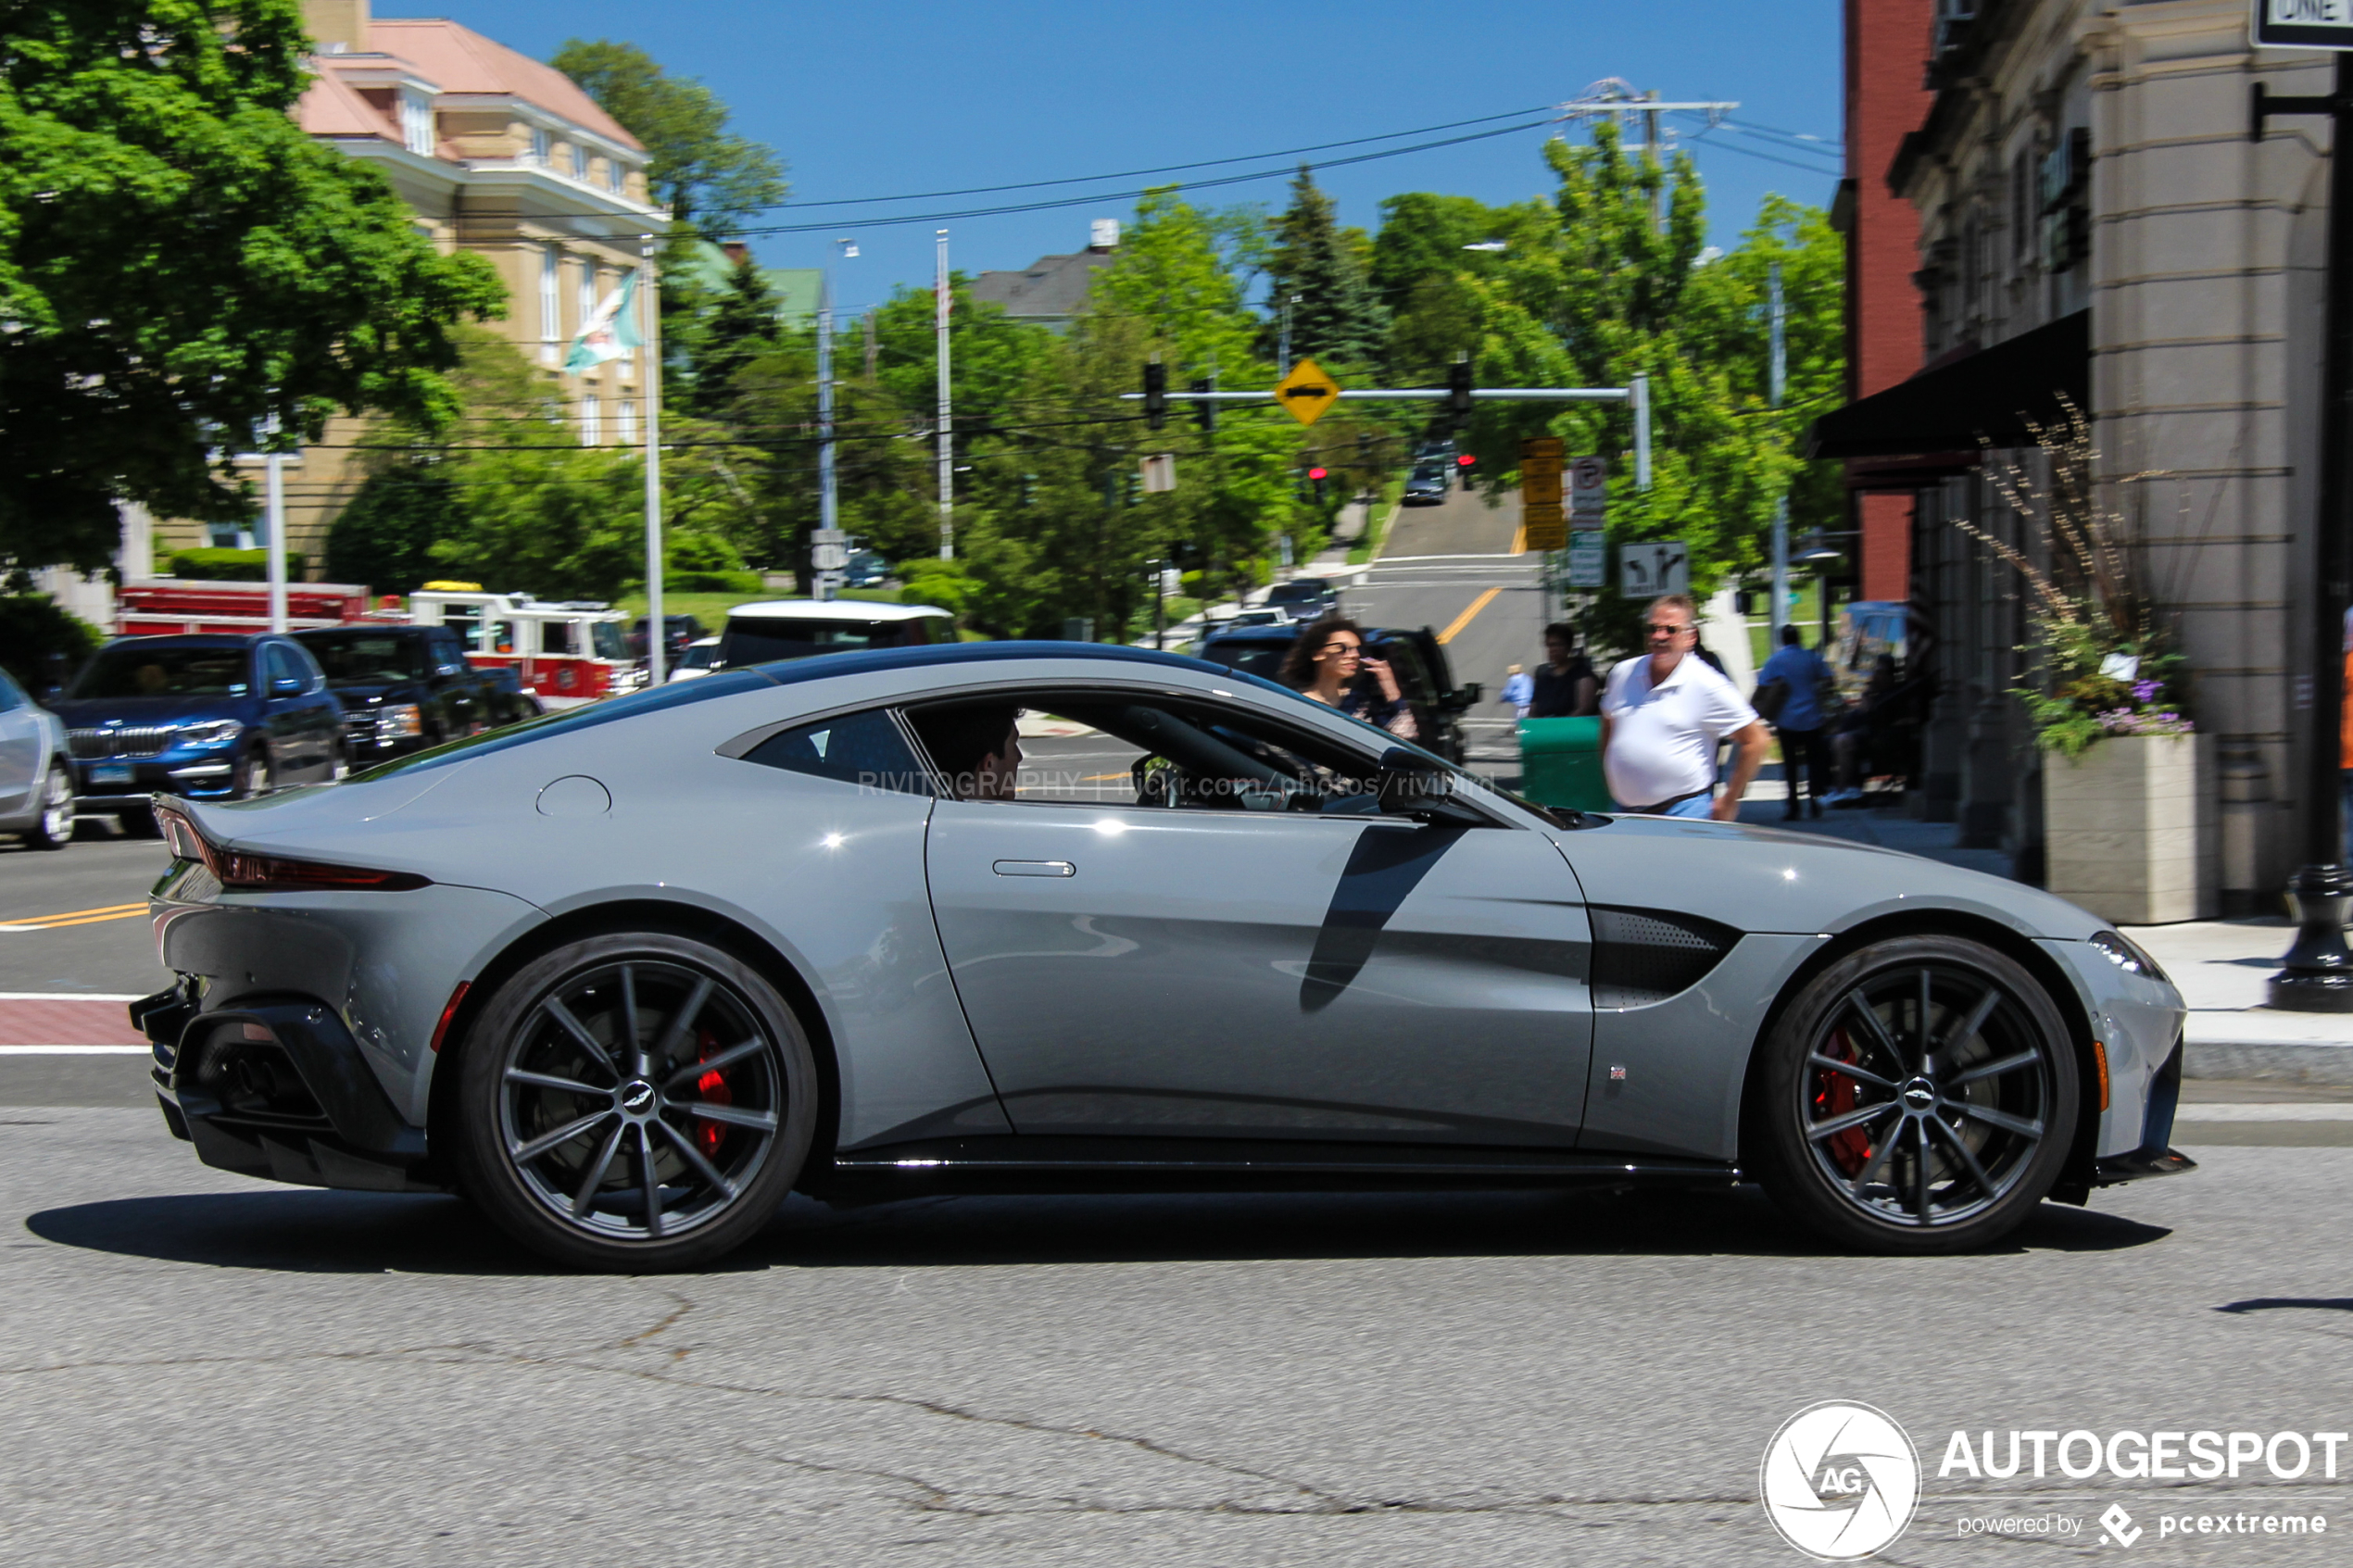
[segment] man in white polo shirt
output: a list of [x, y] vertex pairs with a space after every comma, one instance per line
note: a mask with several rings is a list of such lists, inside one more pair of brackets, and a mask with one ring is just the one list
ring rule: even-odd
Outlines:
[[[1611, 670], [1602, 701], [1604, 771], [1611, 795], [1624, 811], [1724, 821], [1737, 821], [1739, 800], [1763, 762], [1768, 741], [1766, 726], [1729, 680], [1693, 654], [1698, 643], [1696, 606], [1689, 596], [1670, 594], [1652, 603], [1645, 617], [1645, 635], [1650, 653], [1623, 660]], [[1713, 797], [1718, 743], [1728, 736], [1738, 745], [1737, 755], [1723, 795]]]

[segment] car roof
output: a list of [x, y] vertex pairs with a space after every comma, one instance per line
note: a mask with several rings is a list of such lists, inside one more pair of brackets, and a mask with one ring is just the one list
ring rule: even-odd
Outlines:
[[782, 599], [733, 606], [727, 612], [729, 618], [762, 619], [890, 621], [948, 616], [950, 612], [937, 606], [891, 604], [849, 600]]

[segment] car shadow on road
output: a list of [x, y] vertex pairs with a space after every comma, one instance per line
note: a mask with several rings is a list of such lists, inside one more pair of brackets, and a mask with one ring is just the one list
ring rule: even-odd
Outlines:
[[[711, 1267], [713, 1273], [799, 1268], [1027, 1266], [1089, 1263], [1566, 1256], [1822, 1257], [1839, 1253], [1791, 1221], [1753, 1187], [1696, 1191], [1495, 1191], [933, 1197], [847, 1207], [795, 1197], [752, 1241]], [[174, 1262], [306, 1273], [553, 1274], [459, 1198], [296, 1189], [114, 1199], [43, 1210], [25, 1220], [31, 1234], [57, 1245]], [[2045, 1204], [1994, 1253], [2125, 1251], [2161, 1240], [2171, 1232], [2109, 1213]]]

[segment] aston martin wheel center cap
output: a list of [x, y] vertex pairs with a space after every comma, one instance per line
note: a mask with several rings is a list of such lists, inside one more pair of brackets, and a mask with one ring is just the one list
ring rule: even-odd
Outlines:
[[659, 1102], [657, 1092], [651, 1084], [641, 1078], [624, 1083], [616, 1093], [616, 1105], [624, 1116], [634, 1121], [644, 1121], [653, 1114]]
[[1936, 1101], [1937, 1094], [1934, 1085], [1925, 1077], [1915, 1077], [1905, 1084], [1899, 1091], [1899, 1096], [1906, 1109], [1913, 1113], [1924, 1114], [1932, 1109]]

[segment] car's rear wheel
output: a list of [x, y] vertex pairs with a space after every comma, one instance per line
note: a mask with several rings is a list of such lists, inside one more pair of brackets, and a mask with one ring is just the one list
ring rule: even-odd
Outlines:
[[806, 1160], [816, 1122], [816, 1075], [808, 1040], [789, 1005], [761, 975], [725, 951], [673, 934], [604, 935], [566, 945], [526, 966], [502, 986], [468, 1035], [459, 1065], [457, 1155], [464, 1189], [497, 1224], [533, 1249], [569, 1266], [619, 1273], [696, 1267], [743, 1243], [774, 1215]]
[[32, 847], [53, 850], [64, 848], [73, 836], [75, 809], [71, 777], [63, 764], [52, 762], [44, 780], [41, 809], [26, 837]]
[[1826, 969], [1791, 1003], [1766, 1045], [1747, 1123], [1744, 1156], [1775, 1200], [1816, 1229], [1845, 1244], [1888, 1252], [1956, 1252], [1988, 1245], [2024, 1221], [2062, 1174], [2078, 1118], [2079, 1074], [2068, 1030], [2044, 988], [2017, 961], [1981, 943], [1951, 936], [1906, 936], [1869, 944]]

